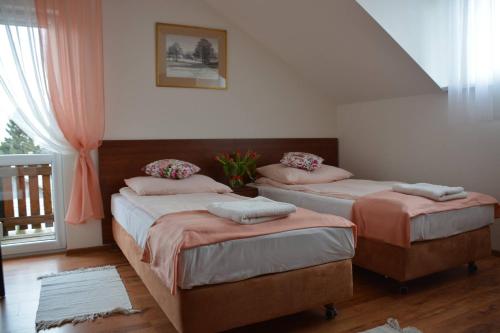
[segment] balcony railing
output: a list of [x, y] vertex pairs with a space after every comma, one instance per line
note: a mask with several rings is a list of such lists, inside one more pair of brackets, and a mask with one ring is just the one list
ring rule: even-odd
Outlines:
[[5, 165], [0, 166], [0, 212], [1, 232], [0, 237], [5, 242], [22, 242], [41, 237], [46, 239], [54, 236], [54, 219], [52, 201], [52, 168], [51, 164], [16, 164], [12, 165]]

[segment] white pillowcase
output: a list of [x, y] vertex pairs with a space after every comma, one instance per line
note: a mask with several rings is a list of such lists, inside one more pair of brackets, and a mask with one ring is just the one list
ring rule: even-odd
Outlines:
[[257, 172], [262, 175], [273, 180], [283, 184], [292, 185], [317, 184], [324, 183], [328, 183], [349, 178], [353, 176], [353, 174], [341, 168], [323, 164], [320, 167], [313, 171], [308, 171], [296, 168], [285, 166], [281, 164], [272, 164], [258, 168], [257, 167]]
[[179, 194], [202, 193], [220, 193], [220, 194], [232, 192], [231, 188], [223, 184], [218, 182], [207, 176], [196, 174], [184, 179], [174, 179], [160, 178], [148, 176], [144, 176], [136, 177], [124, 180], [127, 186], [139, 195], [170, 195]]

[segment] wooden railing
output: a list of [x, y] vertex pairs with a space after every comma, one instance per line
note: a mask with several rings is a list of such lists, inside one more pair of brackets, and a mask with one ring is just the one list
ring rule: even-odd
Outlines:
[[3, 204], [0, 208], [0, 221], [3, 225], [3, 236], [8, 236], [10, 231], [17, 231], [30, 228], [35, 229], [41, 228], [42, 223], [47, 227], [52, 226], [54, 221], [52, 205], [52, 194], [51, 185], [52, 169], [50, 164], [40, 164], [36, 165], [26, 165], [0, 166], [0, 177], [1, 195], [0, 200]]

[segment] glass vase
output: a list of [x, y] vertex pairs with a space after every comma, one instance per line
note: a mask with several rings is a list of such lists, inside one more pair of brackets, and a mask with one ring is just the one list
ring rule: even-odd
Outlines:
[[244, 186], [245, 184], [242, 177], [240, 176], [231, 176], [229, 180], [229, 184], [231, 188], [239, 188]]

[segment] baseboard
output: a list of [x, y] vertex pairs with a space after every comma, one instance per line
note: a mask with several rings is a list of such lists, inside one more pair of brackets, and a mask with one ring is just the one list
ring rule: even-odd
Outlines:
[[15, 254], [3, 255], [3, 259], [5, 260], [12, 259], [17, 259], [21, 258], [32, 257], [47, 256], [47, 255], [63, 253], [65, 252], [65, 249], [58, 249], [54, 250], [51, 250], [35, 252], [31, 252], [19, 254]]
[[64, 253], [67, 255], [74, 255], [87, 253], [102, 250], [111, 250], [118, 249], [116, 242], [111, 244], [107, 244], [100, 246], [90, 247], [86, 248], [70, 249], [65, 249], [51, 250], [31, 253], [27, 253], [7, 255], [3, 255], [3, 259], [7, 260], [10, 259], [16, 259], [20, 258], [31, 257], [44, 256], [53, 254]]
[[87, 253], [96, 251], [107, 250], [118, 249], [117, 245], [115, 244], [106, 244], [104, 245], [84, 248], [70, 249], [66, 250], [66, 255], [74, 255]]

